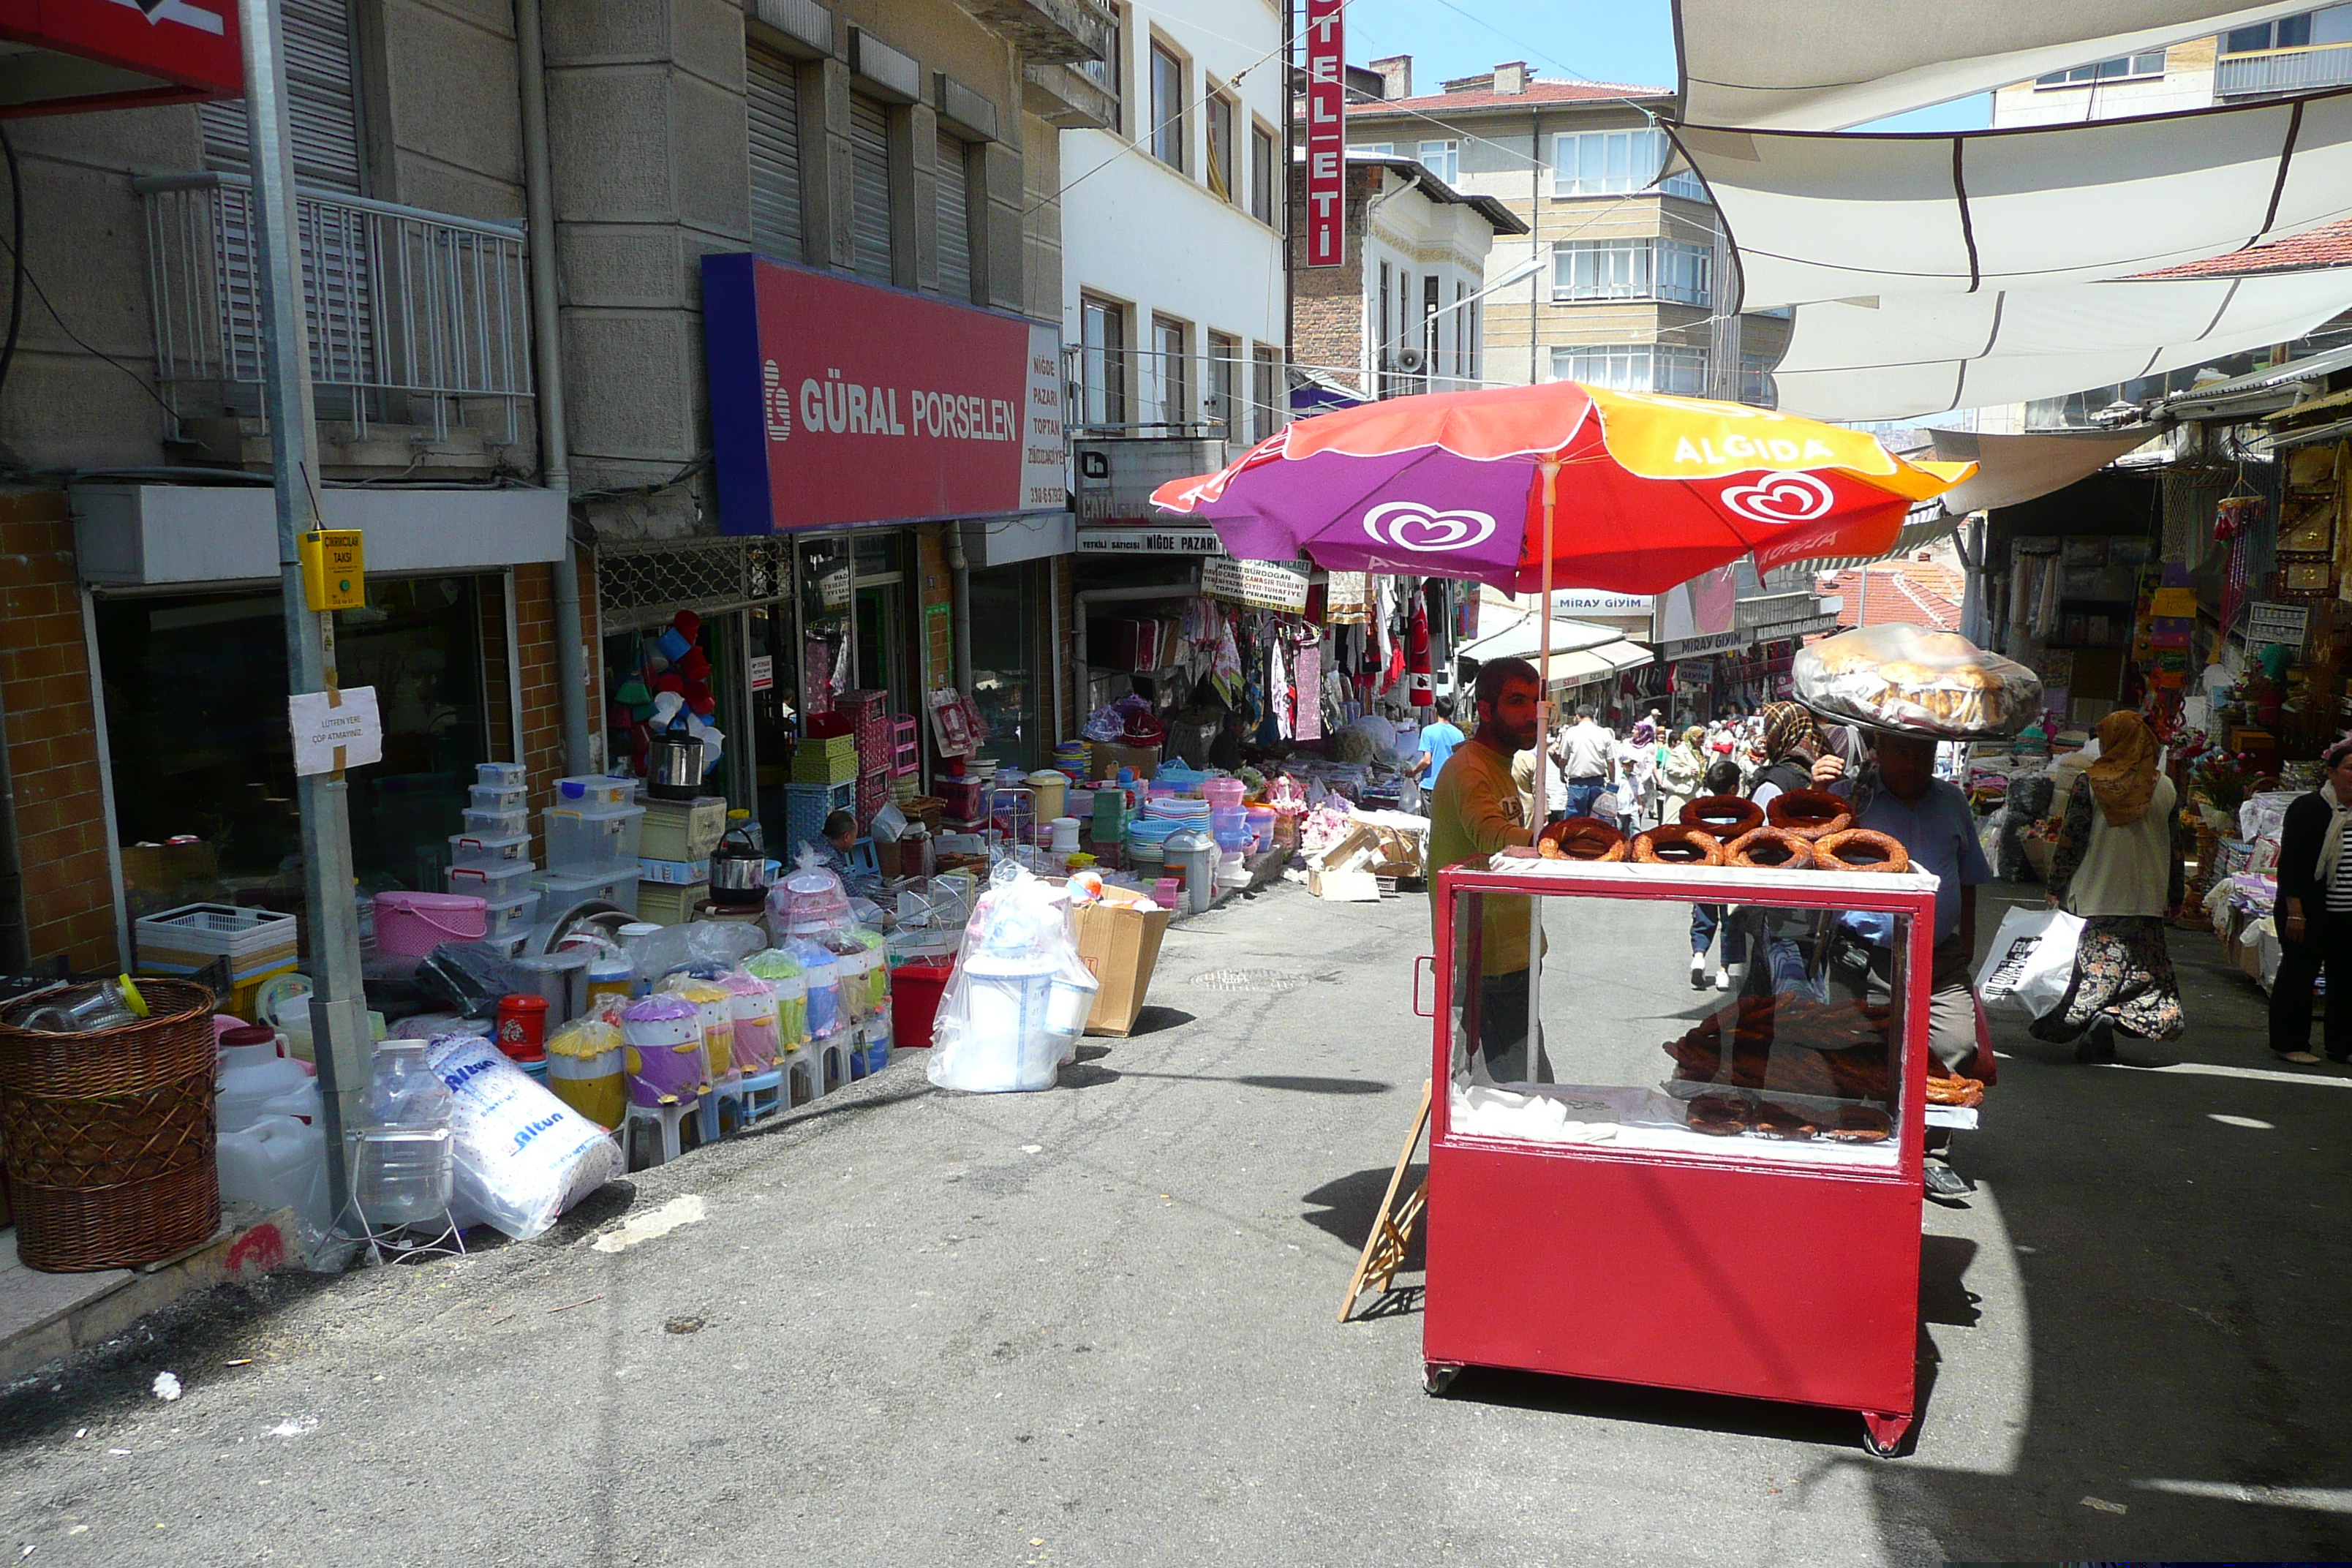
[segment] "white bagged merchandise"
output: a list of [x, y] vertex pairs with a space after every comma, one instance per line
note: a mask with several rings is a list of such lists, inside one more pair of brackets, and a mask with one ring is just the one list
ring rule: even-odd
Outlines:
[[578, 1199], [624, 1173], [620, 1151], [612, 1137], [536, 1082], [478, 1035], [446, 1033], [429, 1042], [426, 1061], [446, 1083], [457, 1105], [453, 1122], [455, 1184], [450, 1213], [460, 1228], [482, 1222], [518, 1240], [539, 1236]]
[[2062, 910], [2016, 908], [2009, 911], [1997, 932], [1977, 980], [1979, 998], [1987, 1007], [2004, 1006], [2029, 1018], [2039, 1018], [2063, 999], [2070, 985], [2084, 920]]

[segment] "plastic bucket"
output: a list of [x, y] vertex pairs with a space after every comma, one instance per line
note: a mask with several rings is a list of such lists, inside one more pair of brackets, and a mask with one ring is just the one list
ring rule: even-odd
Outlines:
[[1203, 781], [1201, 786], [1202, 795], [1213, 807], [1237, 807], [1243, 805], [1245, 786], [1241, 780], [1231, 778], [1211, 778]]
[[375, 931], [379, 952], [421, 959], [444, 942], [482, 941], [488, 931], [487, 900], [474, 895], [392, 890], [374, 895]]

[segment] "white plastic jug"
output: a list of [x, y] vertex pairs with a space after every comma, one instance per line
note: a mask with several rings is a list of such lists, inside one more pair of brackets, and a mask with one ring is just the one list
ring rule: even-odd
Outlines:
[[306, 1251], [324, 1238], [329, 1223], [325, 1133], [321, 1122], [305, 1123], [289, 1115], [267, 1115], [245, 1129], [217, 1134], [216, 1152], [221, 1196], [225, 1202], [247, 1202], [267, 1208], [289, 1207], [295, 1211]]
[[224, 1131], [239, 1131], [274, 1113], [308, 1118], [315, 1122], [323, 1112], [314, 1080], [297, 1060], [279, 1056], [275, 1037], [268, 1029], [254, 1026], [233, 1029], [221, 1037], [222, 1068], [217, 1079], [216, 1128]]

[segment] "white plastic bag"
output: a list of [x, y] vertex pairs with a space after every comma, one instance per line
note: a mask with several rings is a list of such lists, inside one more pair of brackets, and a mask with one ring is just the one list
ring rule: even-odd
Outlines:
[[1059, 884], [1046, 882], [1007, 861], [992, 872], [989, 889], [976, 901], [962, 947], [937, 1009], [927, 1073], [935, 1085], [971, 1092], [1026, 1091], [1053, 1088], [1058, 1065], [1073, 1057], [1098, 984], [1078, 959]]
[[426, 1061], [448, 1087], [457, 1106], [452, 1124], [455, 1183], [450, 1215], [460, 1228], [485, 1223], [515, 1239], [528, 1239], [545, 1232], [563, 1211], [592, 1191], [624, 1173], [620, 1149], [611, 1136], [535, 1081], [480, 1036], [447, 1033], [429, 1042]]
[[2062, 910], [2015, 908], [2009, 911], [1997, 932], [1977, 980], [1979, 998], [1987, 1008], [2000, 1006], [2029, 1018], [2039, 1018], [2061, 1002], [2069, 991], [2084, 920]]

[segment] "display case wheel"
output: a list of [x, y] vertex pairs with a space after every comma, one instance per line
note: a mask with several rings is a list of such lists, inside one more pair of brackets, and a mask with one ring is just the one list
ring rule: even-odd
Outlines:
[[1425, 1394], [1433, 1396], [1444, 1395], [1463, 1369], [1460, 1363], [1424, 1362], [1423, 1382]]
[[1864, 1442], [1868, 1452], [1880, 1459], [1898, 1457], [1914, 1418], [1907, 1415], [1884, 1415], [1869, 1412], [1861, 1412], [1864, 1428]]

